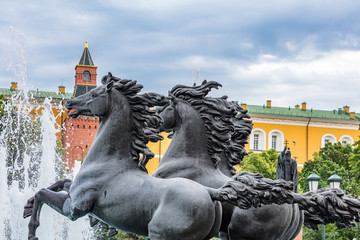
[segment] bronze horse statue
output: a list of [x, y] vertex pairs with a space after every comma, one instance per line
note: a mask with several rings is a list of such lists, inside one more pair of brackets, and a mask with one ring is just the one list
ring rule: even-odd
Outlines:
[[[246, 112], [235, 103], [227, 101], [226, 97], [216, 98], [206, 96], [212, 89], [221, 86], [218, 82], [210, 81], [197, 86], [190, 87], [178, 85], [173, 88], [169, 93], [171, 97], [170, 103], [161, 109], [160, 115], [163, 119], [160, 129], [164, 131], [173, 131], [172, 140], [159, 165], [153, 176], [164, 178], [183, 177], [196, 181], [205, 186], [217, 188], [222, 186], [228, 181], [235, 170], [232, 166], [239, 163], [246, 153], [244, 147], [251, 132], [252, 124]], [[270, 205], [244, 210], [223, 202], [223, 216], [220, 235], [223, 240], [227, 239], [286, 240], [293, 239], [301, 229], [303, 221], [303, 217], [297, 205]], [[221, 172], [217, 165], [223, 165]], [[223, 172], [228, 173], [227, 177]]]
[[[226, 97], [217, 98], [207, 97], [212, 88], [219, 88], [220, 84], [213, 81], [209, 82], [205, 81], [201, 85], [192, 87], [180, 85], [175, 86], [169, 93], [169, 103], [163, 107], [157, 107], [163, 122], [159, 128], [163, 131], [172, 132], [171, 136], [172, 140], [159, 165], [153, 176], [169, 179], [176, 177], [184, 177], [195, 181], [207, 187], [218, 188], [224, 185], [235, 172], [233, 165], [238, 164], [246, 153], [244, 146], [253, 127], [246, 110], [239, 107], [236, 103], [227, 101]], [[304, 215], [298, 204], [270, 205], [265, 205], [259, 208], [241, 209], [227, 203], [222, 203], [223, 209], [222, 223], [219, 236], [224, 240], [228, 239], [235, 240], [287, 240], [294, 239], [300, 231], [304, 221]], [[310, 222], [315, 219], [307, 218], [306, 225], [314, 227], [319, 223], [324, 223], [324, 217], [317, 216], [315, 222]], [[307, 209], [307, 206], [315, 207], [307, 202], [308, 198], [301, 205], [301, 209]], [[351, 202], [359, 207], [357, 200]], [[319, 201], [324, 198], [319, 194]], [[312, 216], [309, 212], [305, 216]], [[302, 198], [299, 194], [295, 196]]]
[[[67, 180], [61, 180], [48, 188], [44, 188], [37, 192], [33, 198], [29, 199], [25, 206], [24, 217], [30, 216], [28, 240], [36, 240], [36, 230], [40, 224], [40, 216], [41, 208], [45, 204], [73, 221], [88, 214], [112, 227], [136, 234], [148, 236], [153, 240], [178, 240], [182, 239], [193, 240], [209, 239], [218, 232], [221, 224], [222, 208], [219, 201], [227, 201], [242, 208], [258, 207], [262, 204], [270, 204], [275, 202], [279, 204], [290, 203], [294, 200], [291, 190], [293, 185], [279, 179], [275, 181], [265, 179], [259, 174], [243, 173], [235, 176], [222, 187], [216, 189], [207, 187], [188, 179], [182, 178], [162, 179], [147, 175], [145, 165], [154, 155], [146, 145], [149, 141], [157, 141], [162, 138], [157, 129], [162, 120], [152, 108], [156, 105], [161, 105], [167, 103], [166, 97], [153, 93], [138, 94], [143, 86], [133, 81], [114, 77], [110, 73], [102, 78], [102, 85], [66, 103], [67, 108], [77, 110], [70, 113], [70, 116], [75, 117], [79, 115], [96, 116], [100, 118], [99, 128], [91, 148], [84, 160], [79, 172], [73, 181]], [[204, 143], [198, 142], [199, 146]]]

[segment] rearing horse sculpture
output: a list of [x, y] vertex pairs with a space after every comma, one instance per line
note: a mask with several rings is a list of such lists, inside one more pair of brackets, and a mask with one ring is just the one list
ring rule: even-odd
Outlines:
[[166, 179], [156, 178], [148, 175], [144, 166], [154, 155], [146, 146], [147, 141], [156, 141], [162, 138], [158, 133], [157, 128], [161, 119], [151, 107], [163, 104], [166, 99], [162, 96], [154, 93], [138, 94], [142, 87], [134, 81], [113, 77], [110, 73], [102, 78], [102, 85], [81, 96], [67, 102], [67, 108], [77, 110], [69, 114], [75, 118], [79, 115], [98, 116], [100, 120], [99, 128], [91, 148], [73, 182], [69, 180], [62, 180], [47, 188], [43, 188], [32, 197], [25, 206], [24, 217], [30, 216], [28, 240], [36, 240], [36, 230], [39, 226], [39, 220], [41, 208], [44, 203], [65, 216], [73, 220], [88, 214], [102, 221], [115, 228], [141, 235], [149, 236], [153, 240], [175, 240], [179, 239], [196, 240], [210, 239], [219, 229], [221, 221], [221, 204], [217, 201], [228, 201], [243, 208], [276, 202], [280, 204], [292, 202], [293, 198], [291, 194], [292, 185], [284, 181], [274, 181], [265, 179], [259, 174], [244, 173], [233, 178], [223, 187], [218, 189], [208, 188], [193, 181], [183, 178]]
[[[171, 143], [160, 162], [158, 169], [154, 172], [153, 176], [164, 178], [181, 177], [188, 178], [209, 187], [217, 188], [223, 186], [230, 178], [222, 173], [215, 165], [224, 163], [229, 168], [239, 162], [246, 153], [244, 146], [252, 129], [252, 122], [246, 118], [246, 112], [240, 110], [237, 104], [229, 102], [224, 98], [205, 97], [212, 88], [218, 88], [221, 84], [214, 82], [205, 82], [199, 86], [190, 87], [178, 85], [170, 91], [171, 101], [160, 113], [164, 121], [161, 126], [162, 130], [174, 130]], [[248, 210], [242, 210], [224, 202], [223, 207], [223, 216], [221, 230], [221, 239], [226, 239], [289, 240], [300, 231], [302, 224], [302, 215], [296, 205], [278, 205], [264, 206], [260, 208], [252, 208]], [[237, 141], [230, 140], [237, 133]], [[238, 110], [242, 116], [238, 117]]]
[[[218, 98], [205, 97], [212, 88], [217, 88], [222, 85], [216, 82], [203, 82], [200, 86], [191, 87], [180, 85], [175, 86], [169, 93], [171, 101], [165, 107], [159, 108], [163, 122], [160, 129], [164, 131], [173, 131], [171, 143], [161, 160], [158, 168], [152, 176], [163, 178], [184, 177], [200, 183], [205, 186], [216, 188], [223, 186], [230, 178], [222, 173], [216, 166], [221, 163], [228, 174], [235, 171], [232, 166], [239, 162], [246, 153], [244, 146], [251, 131], [252, 125], [246, 114], [237, 104], [227, 101], [226, 97]], [[287, 240], [294, 239], [301, 229], [303, 222], [303, 214], [297, 204], [274, 205], [267, 205], [260, 208], [253, 208], [245, 210], [223, 202], [223, 216], [220, 231], [221, 239], [243, 240]], [[301, 203], [302, 210], [314, 205], [305, 203], [308, 199]], [[321, 216], [317, 216], [317, 221], [313, 226], [322, 221]], [[324, 198], [319, 194], [319, 203]], [[352, 202], [359, 207], [357, 200]], [[300, 194], [294, 194], [301, 199]]]

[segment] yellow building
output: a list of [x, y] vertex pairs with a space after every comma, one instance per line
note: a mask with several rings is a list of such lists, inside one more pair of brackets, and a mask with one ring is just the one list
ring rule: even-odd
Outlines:
[[[293, 108], [289, 107], [275, 107], [271, 105], [271, 101], [269, 99], [264, 106], [241, 104], [242, 108], [247, 109], [250, 116], [253, 122], [253, 129], [246, 146], [246, 151], [251, 151], [259, 152], [273, 148], [278, 151], [282, 151], [286, 142], [290, 148], [292, 153], [292, 157], [297, 160], [298, 166], [301, 168], [306, 161], [312, 158], [313, 153], [319, 151], [321, 147], [324, 147], [326, 142], [348, 144], [352, 144], [357, 141], [360, 135], [359, 124], [360, 115], [350, 111], [348, 106], [332, 111], [308, 109], [306, 103], [302, 103], [301, 106], [297, 105]], [[152, 151], [156, 154], [155, 158], [151, 160], [147, 166], [150, 174], [155, 170], [170, 141], [164, 134], [164, 140], [150, 145]]]

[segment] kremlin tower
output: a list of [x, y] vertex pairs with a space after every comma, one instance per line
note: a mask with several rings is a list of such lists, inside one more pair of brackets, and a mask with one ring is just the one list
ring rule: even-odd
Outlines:
[[[73, 167], [76, 160], [83, 160], [88, 152], [93, 141], [94, 140], [99, 123], [99, 119], [95, 117], [80, 116], [76, 118], [67, 117], [64, 122], [64, 128], [62, 139], [63, 141], [63, 145], [67, 152], [65, 159], [65, 163], [70, 169]], [[84, 94], [97, 87], [97, 66], [95, 66], [89, 51], [87, 41], [86, 42], [85, 47], [81, 57], [79, 63], [75, 68], [75, 78], [74, 97]]]

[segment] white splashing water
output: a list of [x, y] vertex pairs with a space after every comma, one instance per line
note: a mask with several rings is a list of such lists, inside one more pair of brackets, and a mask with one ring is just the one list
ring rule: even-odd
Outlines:
[[[11, 97], [4, 107], [4, 117], [0, 119], [0, 154], [0, 239], [9, 240], [20, 240], [27, 239], [29, 218], [23, 219], [23, 210], [27, 200], [42, 188], [47, 187], [54, 183], [56, 179], [55, 162], [58, 157], [56, 150], [56, 134], [59, 130], [55, 129], [56, 123], [54, 114], [52, 110], [54, 106], [50, 99], [46, 99], [43, 103], [39, 104], [30, 96], [28, 96], [28, 88], [26, 82], [26, 64], [24, 52], [24, 38], [16, 36], [15, 29], [10, 28], [13, 49], [18, 62], [16, 64], [14, 60], [9, 61], [9, 70], [13, 71], [20, 90]], [[40, 226], [37, 231], [37, 235], [40, 240], [50, 239], [59, 240], [71, 240], [92, 239], [89, 224], [86, 217], [73, 222], [53, 210], [44, 204], [42, 210], [40, 217]], [[30, 112], [41, 109], [41, 114], [31, 115]], [[9, 184], [8, 175], [13, 176], [12, 184]], [[60, 103], [57, 107], [61, 109]], [[37, 133], [33, 133], [37, 128]], [[10, 171], [15, 174], [9, 174]], [[38, 125], [34, 124], [36, 121]]]

